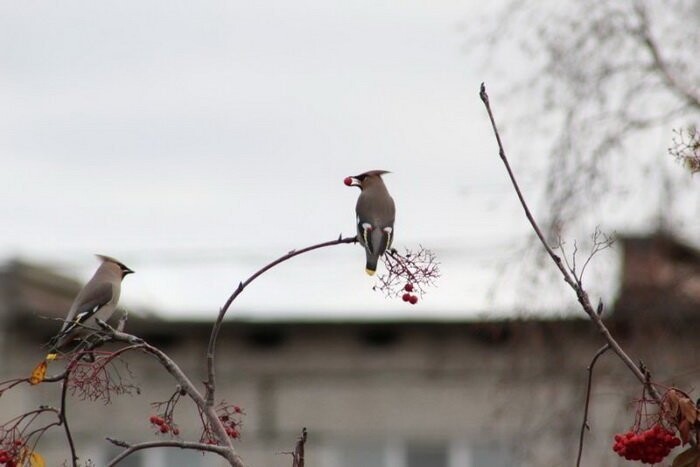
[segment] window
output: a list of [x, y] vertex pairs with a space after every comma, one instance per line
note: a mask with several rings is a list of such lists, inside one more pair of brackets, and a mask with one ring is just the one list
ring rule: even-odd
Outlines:
[[484, 445], [471, 448], [472, 454], [472, 465], [475, 467], [485, 466], [498, 467], [512, 467], [518, 465], [510, 451], [503, 446], [491, 445], [482, 446]]
[[[144, 452], [139, 452], [137, 451], [127, 457], [123, 460], [119, 462], [119, 467], [141, 467], [146, 464], [144, 464]], [[124, 449], [113, 445], [108, 445], [105, 451], [104, 450], [106, 461], [105, 459], [104, 466], [112, 459], [124, 451]]]
[[443, 444], [411, 444], [406, 449], [406, 467], [448, 467], [448, 447]]
[[447, 442], [420, 442], [402, 440], [386, 441], [376, 441], [359, 442], [347, 444], [342, 444], [331, 447], [329, 461], [325, 463], [330, 467], [517, 467], [518, 463], [510, 451], [504, 446], [495, 444], [483, 445], [471, 445], [466, 442], [459, 441]]
[[382, 444], [367, 444], [357, 443], [339, 447], [337, 454], [339, 467], [356, 467], [360, 466], [367, 467], [386, 467], [386, 450]]

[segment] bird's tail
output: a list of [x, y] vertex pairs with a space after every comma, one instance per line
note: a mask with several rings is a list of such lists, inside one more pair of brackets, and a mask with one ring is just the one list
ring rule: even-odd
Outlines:
[[378, 260], [378, 256], [368, 254], [367, 257], [366, 265], [366, 269], [365, 270], [368, 275], [373, 276], [376, 272]]

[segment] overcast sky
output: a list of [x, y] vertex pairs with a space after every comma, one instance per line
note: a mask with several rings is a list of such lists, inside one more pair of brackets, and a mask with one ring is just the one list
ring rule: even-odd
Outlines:
[[[48, 264], [85, 281], [97, 265], [92, 253], [113, 254], [138, 272], [126, 279], [121, 300], [129, 307], [149, 307], [163, 313], [211, 318], [237, 283], [264, 263], [289, 250], [354, 232], [354, 204], [359, 191], [343, 186], [342, 178], [371, 169], [392, 170], [385, 180], [397, 203], [396, 245], [414, 247], [419, 243], [436, 251], [443, 264], [439, 285], [416, 306], [386, 300], [371, 289], [374, 282], [365, 275], [363, 253], [358, 246], [340, 246], [300, 257], [266, 275], [243, 295], [235, 311], [243, 316], [378, 317], [471, 316], [494, 309], [488, 293], [498, 274], [497, 267], [518, 248], [527, 229], [501, 166], [477, 90], [481, 80], [498, 90], [501, 76], [489, 76], [468, 49], [464, 28], [478, 22], [486, 3], [471, 1], [241, 1], [233, 0], [190, 2], [126, 0], [114, 1], [13, 2], [0, 0], [0, 180], [0, 260], [18, 257]], [[500, 294], [508, 297], [508, 284], [501, 285]]]

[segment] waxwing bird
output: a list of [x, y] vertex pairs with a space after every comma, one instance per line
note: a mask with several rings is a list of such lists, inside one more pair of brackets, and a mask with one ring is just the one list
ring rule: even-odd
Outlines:
[[81, 290], [76, 297], [58, 334], [52, 338], [49, 344], [50, 349], [46, 359], [51, 360], [55, 359], [58, 351], [73, 340], [79, 337], [83, 337], [91, 332], [90, 328], [95, 329], [97, 317], [103, 321], [107, 321], [115, 310], [119, 299], [122, 281], [125, 276], [135, 272], [116, 259], [103, 255], [96, 255], [102, 262], [92, 277]]
[[358, 236], [358, 241], [364, 246], [366, 254], [366, 273], [372, 275], [376, 272], [378, 260], [392, 244], [395, 215], [395, 204], [382, 179], [382, 175], [390, 172], [382, 170], [373, 170], [354, 176], [345, 178], [345, 185], [359, 187], [361, 191], [356, 204], [356, 217]]

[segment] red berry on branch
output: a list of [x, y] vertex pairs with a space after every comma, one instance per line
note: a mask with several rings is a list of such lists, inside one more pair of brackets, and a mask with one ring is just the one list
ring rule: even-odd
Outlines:
[[404, 293], [402, 297], [402, 300], [405, 302], [409, 302], [410, 300], [411, 295], [408, 293]]
[[167, 433], [170, 429], [170, 427], [166, 424], [164, 423], [160, 425], [160, 432], [163, 433]]
[[411, 283], [407, 283], [404, 287], [404, 290], [407, 292], [413, 292], [414, 288], [412, 284]]
[[418, 297], [414, 295], [411, 295], [409, 299], [410, 303], [412, 304], [416, 304], [418, 301]]
[[151, 424], [157, 424], [158, 417], [154, 415], [150, 417], [149, 420]]
[[238, 414], [241, 414], [242, 412], [241, 406], [235, 405], [233, 407], [234, 412]]

